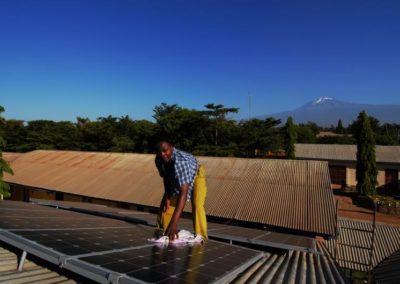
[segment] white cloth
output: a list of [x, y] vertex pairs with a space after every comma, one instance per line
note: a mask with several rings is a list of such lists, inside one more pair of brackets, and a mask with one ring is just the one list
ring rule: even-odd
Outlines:
[[186, 230], [180, 230], [178, 233], [178, 238], [177, 238], [172, 241], [169, 240], [168, 236], [162, 236], [158, 238], [154, 238], [148, 239], [149, 242], [156, 243], [165, 243], [163, 244], [170, 243], [189, 243], [200, 242], [196, 236], [190, 232]]

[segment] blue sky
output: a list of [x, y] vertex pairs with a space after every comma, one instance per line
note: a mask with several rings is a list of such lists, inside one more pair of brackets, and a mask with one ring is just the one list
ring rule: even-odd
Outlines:
[[151, 119], [153, 106], [164, 102], [201, 110], [206, 103], [219, 103], [231, 107], [240, 107], [241, 111], [235, 118], [247, 118], [249, 114], [249, 94], [251, 98], [251, 115], [260, 115], [293, 109], [320, 96], [328, 96], [345, 101], [365, 103], [400, 104], [400, 1], [339, 0], [297, 1], [273, 0], [256, 1], [222, 0], [216, 1], [166, 0], [0, 0], [0, 104], [6, 108], [5, 117], [27, 120], [37, 119], [72, 120], [79, 116], [95, 119], [100, 116], [117, 116], [128, 115], [134, 119]]

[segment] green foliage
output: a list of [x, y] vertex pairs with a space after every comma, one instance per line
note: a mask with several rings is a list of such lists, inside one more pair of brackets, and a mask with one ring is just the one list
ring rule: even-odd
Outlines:
[[227, 157], [231, 157], [238, 156], [239, 154], [239, 150], [238, 146], [234, 143], [230, 143], [232, 144], [225, 146], [207, 145], [203, 145], [196, 148], [193, 152], [194, 155], [202, 156], [206, 156]]
[[216, 105], [211, 103], [204, 106], [209, 110], [204, 111], [208, 116], [214, 120], [215, 128], [215, 145], [218, 145], [218, 133], [219, 125], [224, 122], [226, 121], [226, 115], [229, 113], [238, 113], [239, 109], [240, 108], [227, 108], [220, 104]]
[[319, 133], [319, 129], [317, 125], [316, 124], [312, 122], [308, 122], [307, 124], [299, 124], [296, 128], [296, 132], [297, 138], [296, 142], [299, 143], [316, 143], [317, 139], [317, 134]]
[[294, 124], [293, 119], [292, 117], [288, 117], [287, 121], [284, 127], [284, 147], [286, 155], [288, 159], [295, 159], [295, 145], [297, 137], [296, 128]]
[[281, 122], [271, 117], [264, 120], [257, 119], [253, 119], [245, 121], [241, 121], [239, 125], [239, 139], [238, 139], [242, 155], [249, 157], [260, 155], [265, 155], [269, 151], [277, 152], [281, 147], [282, 143], [282, 139], [278, 129], [276, 128]]
[[342, 134], [346, 131], [345, 130], [342, 123], [341, 119], [339, 119], [336, 129], [336, 133]]
[[7, 173], [13, 175], [13, 172], [11, 168], [9, 163], [5, 160], [3, 158], [2, 152], [6, 145], [5, 141], [3, 138], [3, 132], [5, 120], [4, 119], [1, 115], [1, 113], [5, 111], [3, 107], [1, 105], [0, 107], [0, 195], [5, 198], [6, 198], [10, 196], [9, 185], [3, 181], [4, 175], [4, 173]]
[[365, 111], [362, 111], [359, 115], [357, 120], [355, 124], [355, 136], [357, 143], [357, 161], [356, 170], [357, 188], [359, 193], [364, 196], [376, 194], [377, 176], [378, 172], [377, 170], [375, 152], [375, 141], [370, 122], [369, 118]]
[[155, 113], [154, 117], [160, 129], [159, 130], [160, 134], [168, 136], [175, 144], [179, 148], [190, 151], [203, 144], [207, 144], [207, 130], [210, 129], [210, 122], [204, 112], [195, 110], [191, 110], [179, 107], [176, 105], [168, 105], [164, 103], [155, 107], [154, 111]]
[[[375, 138], [376, 144], [381, 145], [400, 145], [400, 124], [391, 123], [393, 124], [387, 123], [380, 125], [379, 120], [371, 116], [369, 116], [370, 123], [370, 127], [373, 133]], [[348, 130], [355, 136], [357, 129], [357, 120], [349, 125]]]
[[[0, 130], [3, 130], [3, 136], [7, 143], [4, 150], [14, 152], [25, 152], [40, 149], [99, 151], [154, 153], [154, 145], [161, 136], [167, 136], [174, 141], [177, 148], [202, 155], [225, 156], [263, 157], [272, 153], [288, 153], [290, 158], [295, 158], [294, 143], [355, 144], [355, 138], [356, 123], [351, 124], [348, 129], [343, 130], [350, 135], [327, 136], [317, 138], [320, 128], [314, 122], [309, 122], [295, 126], [291, 117], [284, 127], [279, 126], [281, 122], [273, 118], [245, 120], [238, 122], [228, 118], [228, 114], [238, 112], [239, 108], [228, 108], [220, 104], [209, 104], [205, 106], [206, 110], [187, 109], [177, 105], [163, 103], [154, 107], [154, 121], [144, 120], [133, 120], [128, 116], [116, 117], [110, 116], [98, 118], [94, 120], [80, 117], [74, 122], [65, 121], [37, 120], [26, 122], [19, 120], [6, 120], [0, 117]], [[385, 145], [399, 145], [400, 133], [400, 124], [388, 124], [380, 125], [378, 120], [370, 117], [372, 131], [374, 132], [377, 143]], [[331, 126], [335, 132], [337, 127]]]

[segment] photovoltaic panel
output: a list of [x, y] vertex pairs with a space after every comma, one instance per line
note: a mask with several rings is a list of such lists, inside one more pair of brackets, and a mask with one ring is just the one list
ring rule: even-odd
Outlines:
[[132, 247], [140, 246], [148, 244], [146, 239], [152, 236], [154, 229], [144, 227], [137, 225], [130, 225], [129, 227], [121, 228], [106, 228], [58, 230], [48, 230], [10, 231], [15, 234], [64, 254], [69, 255], [73, 255], [86, 254], [96, 252], [107, 251]]
[[[271, 247], [317, 253], [315, 242], [313, 238], [306, 237], [267, 231], [258, 229], [226, 225], [209, 222], [208, 225], [209, 237], [214, 238], [219, 240], [232, 241], [243, 243], [256, 244], [262, 246]], [[55, 201], [44, 201], [35, 199], [35, 202], [60, 206], [70, 206], [70, 208], [77, 208], [91, 210], [97, 210], [95, 212], [100, 212], [103, 210], [110, 213], [111, 218], [115, 215], [133, 216], [137, 219], [141, 219], [148, 224], [155, 225], [156, 215], [145, 212], [140, 212], [133, 210], [121, 210], [118, 208], [112, 208], [102, 205], [75, 202]], [[181, 218], [179, 222], [179, 228], [193, 231], [192, 219]]]
[[[7, 202], [0, 202], [0, 213], [11, 209], [31, 212], [33, 214], [18, 217], [10, 215], [2, 217], [0, 225], [0, 240], [8, 243], [46, 260], [99, 282], [137, 283], [138, 281], [168, 283], [193, 283], [222, 281], [237, 274], [262, 257], [263, 253], [257, 251], [221, 243], [209, 241], [202, 245], [182, 246], [171, 245], [167, 246], [159, 246], [148, 243], [147, 239], [153, 235], [154, 227], [137, 224], [132, 224], [121, 221], [87, 215], [55, 209], [41, 210], [39, 206]], [[11, 222], [16, 222], [17, 228], [8, 226]], [[39, 224], [39, 228], [35, 228], [34, 224]], [[60, 223], [66, 227], [60, 228]]]
[[261, 237], [257, 239], [257, 240], [261, 242], [272, 243], [276, 243], [278, 242], [282, 244], [282, 245], [286, 245], [290, 248], [296, 248], [294, 247], [303, 248], [307, 248], [311, 251], [316, 251], [316, 246], [315, 241], [314, 239], [305, 237], [286, 234], [277, 233], [275, 232], [270, 232], [272, 233], [267, 233]]
[[31, 199], [31, 202], [35, 204], [49, 206], [64, 209], [81, 213], [95, 214], [95, 215], [122, 220], [143, 224], [152, 225], [156, 225], [156, 215], [146, 212], [142, 212], [133, 210], [127, 210], [120, 208], [109, 207], [104, 205], [95, 204], [86, 202], [57, 201], [53, 200]]
[[242, 237], [246, 239], [254, 239], [264, 235], [265, 231], [260, 230], [241, 227], [229, 226], [224, 226], [219, 229], [215, 229], [211, 231], [213, 236], [217, 236], [217, 235], [221, 236], [221, 237], [230, 235], [234, 236], [238, 236]]
[[146, 246], [146, 247], [119, 252], [114, 252], [97, 256], [92, 256], [80, 258], [80, 260], [125, 274], [129, 277], [141, 280], [146, 282], [209, 283], [222, 278], [233, 270], [240, 267], [250, 260], [258, 256], [259, 252], [210, 241], [204, 245], [198, 244], [190, 246], [181, 246], [171, 245], [167, 246], [159, 245]]

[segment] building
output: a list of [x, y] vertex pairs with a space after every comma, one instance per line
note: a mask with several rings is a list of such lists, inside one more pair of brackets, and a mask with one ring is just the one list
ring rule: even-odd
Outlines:
[[[296, 159], [327, 161], [329, 165], [329, 169], [331, 181], [334, 188], [339, 188], [343, 186], [355, 187], [357, 183], [356, 178], [356, 159], [357, 149], [356, 145], [324, 144], [296, 144]], [[376, 159], [378, 170], [378, 187], [385, 188], [395, 188], [400, 189], [399, 184], [400, 156], [400, 146], [386, 146], [376, 145]]]

